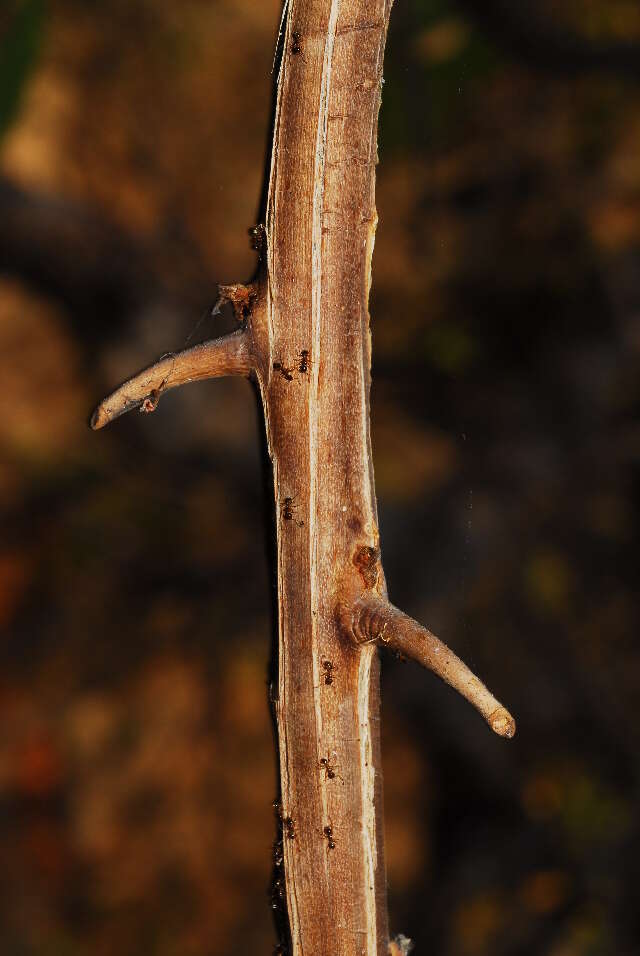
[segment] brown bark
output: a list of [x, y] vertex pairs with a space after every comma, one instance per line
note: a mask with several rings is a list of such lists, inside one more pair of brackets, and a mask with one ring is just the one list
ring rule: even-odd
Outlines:
[[[291, 0], [285, 17], [261, 269], [257, 285], [221, 290], [236, 306], [240, 332], [211, 344], [201, 353], [177, 353], [126, 383], [97, 409], [91, 423], [98, 428], [134, 404], [152, 412], [162, 391], [178, 382], [220, 374], [252, 374], [261, 393], [273, 473], [277, 531], [279, 653], [278, 686], [274, 703], [278, 730], [281, 794], [279, 807], [280, 837], [275, 846], [274, 906], [285, 905], [290, 935], [282, 951], [301, 956], [380, 956], [389, 953], [382, 818], [378, 643], [385, 643], [386, 588], [381, 563], [369, 430], [370, 342], [368, 304], [376, 215], [374, 195], [377, 117], [380, 104], [383, 57], [391, 0]], [[424, 655], [417, 657], [456, 686], [455, 670], [465, 666], [448, 651], [446, 674], [438, 665], [438, 654]], [[398, 648], [416, 641], [404, 615], [392, 608], [387, 617], [403, 624], [392, 629]], [[497, 732], [513, 731], [512, 719], [507, 715]]]

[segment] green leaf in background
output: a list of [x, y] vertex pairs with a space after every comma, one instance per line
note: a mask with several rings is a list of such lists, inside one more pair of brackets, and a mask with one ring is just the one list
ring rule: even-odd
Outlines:
[[45, 0], [24, 0], [10, 17], [8, 26], [0, 38], [0, 142], [17, 115], [23, 90], [35, 65], [39, 50], [45, 16]]

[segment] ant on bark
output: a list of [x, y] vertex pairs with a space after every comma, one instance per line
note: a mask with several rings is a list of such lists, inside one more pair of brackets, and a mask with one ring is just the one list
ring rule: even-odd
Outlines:
[[[290, 521], [294, 519], [293, 501], [296, 496], [292, 497], [289, 496], [284, 498], [284, 503], [282, 511], [283, 519], [286, 521]], [[300, 528], [304, 526], [304, 521], [296, 521], [295, 524]]]
[[282, 867], [284, 858], [283, 843], [281, 839], [274, 841], [273, 852], [273, 862], [274, 868], [278, 869]]
[[303, 50], [301, 42], [302, 38], [300, 33], [296, 31], [293, 31], [292, 36], [291, 50], [291, 54], [295, 56], [302, 54]]
[[264, 225], [260, 223], [255, 225], [249, 229], [250, 243], [252, 249], [258, 253], [260, 261], [262, 259], [266, 244], [266, 229]]
[[324, 672], [324, 681], [325, 685], [332, 685], [334, 680], [333, 675], [335, 668], [332, 661], [328, 660], [322, 660], [322, 668]]
[[279, 877], [273, 881], [271, 892], [271, 908], [274, 910], [279, 910], [283, 908], [285, 899], [285, 892], [284, 881]]
[[248, 230], [250, 238], [250, 247], [258, 254], [258, 263], [261, 264], [266, 256], [267, 248], [267, 234], [265, 225], [259, 222]]
[[[292, 840], [296, 838], [294, 819], [291, 816], [283, 817], [282, 812], [282, 806], [280, 800], [276, 798], [272, 805], [274, 809], [276, 817], [283, 831], [283, 833], [287, 838]], [[274, 862], [279, 850], [282, 846], [282, 841], [276, 841], [274, 848]]]
[[277, 372], [288, 382], [293, 381], [295, 371], [305, 375], [309, 370], [310, 358], [309, 360], [310, 352], [308, 349], [300, 350], [300, 357], [297, 369], [291, 366], [287, 366], [281, 361], [275, 361], [272, 365], [273, 370]]
[[327, 853], [331, 850], [336, 849], [336, 844], [333, 838], [333, 829], [331, 825], [323, 827], [323, 836], [328, 840], [327, 849]]
[[283, 365], [283, 363], [279, 361], [275, 361], [272, 366], [273, 370], [278, 372], [289, 382], [293, 380], [292, 369]]
[[337, 756], [336, 750], [324, 757], [320, 758], [319, 763], [325, 774], [325, 778], [331, 780], [335, 779], [337, 777], [342, 781], [342, 777], [337, 772], [336, 766], [331, 763], [331, 757]]

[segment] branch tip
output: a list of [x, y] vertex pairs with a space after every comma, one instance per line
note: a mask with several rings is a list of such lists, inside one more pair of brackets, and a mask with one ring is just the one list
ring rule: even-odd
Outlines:
[[488, 719], [488, 723], [492, 730], [499, 736], [509, 739], [515, 737], [516, 728], [516, 724], [515, 720], [509, 712], [503, 707], [499, 707]]

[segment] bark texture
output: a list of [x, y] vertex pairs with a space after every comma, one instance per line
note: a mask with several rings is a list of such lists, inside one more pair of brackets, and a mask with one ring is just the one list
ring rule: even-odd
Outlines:
[[163, 391], [189, 380], [226, 374], [250, 375], [260, 390], [273, 473], [277, 531], [279, 649], [277, 690], [273, 696], [278, 731], [281, 796], [277, 805], [278, 835], [274, 848], [273, 904], [284, 932], [280, 952], [300, 956], [378, 956], [409, 950], [404, 936], [390, 944], [387, 923], [380, 752], [379, 645], [388, 644], [436, 671], [477, 706], [498, 735], [512, 736], [515, 726], [510, 716], [456, 656], [419, 625], [388, 604], [381, 562], [369, 429], [371, 347], [368, 302], [377, 214], [374, 193], [383, 54], [392, 0], [290, 0], [283, 15], [280, 65], [265, 223], [253, 231], [262, 262], [254, 285], [221, 287], [221, 296], [233, 302], [239, 324], [238, 333], [165, 358], [127, 382], [96, 409], [91, 424], [97, 429], [133, 406], [153, 412]]
[[[379, 540], [369, 438], [370, 345], [368, 299], [376, 219], [374, 183], [383, 55], [390, 5], [389, 0], [317, 0], [292, 4], [287, 21], [277, 103], [267, 217], [268, 255], [267, 317], [271, 357], [296, 372], [291, 381], [271, 366], [265, 379], [260, 376], [274, 476], [278, 531], [278, 584], [280, 632], [278, 721], [283, 815], [295, 821], [296, 839], [284, 839], [287, 899], [294, 953], [380, 956], [388, 950], [379, 733], [379, 663], [376, 648], [358, 649], [344, 639], [337, 610], [339, 594], [358, 594], [364, 583], [354, 560], [363, 548], [378, 552]], [[320, 761], [324, 756], [336, 766], [336, 776], [330, 779]], [[301, 351], [308, 352], [308, 372], [299, 373]], [[292, 498], [292, 517], [284, 510], [286, 497]]]

